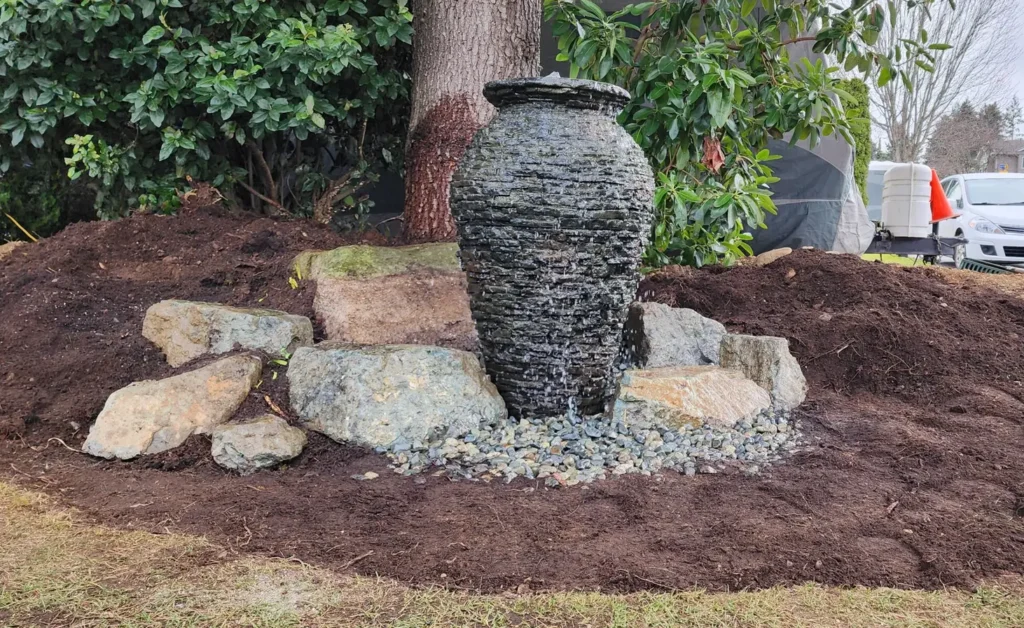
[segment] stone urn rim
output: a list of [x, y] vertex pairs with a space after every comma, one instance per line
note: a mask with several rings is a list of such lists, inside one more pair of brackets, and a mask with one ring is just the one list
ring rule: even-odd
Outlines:
[[565, 78], [555, 74], [546, 76], [511, 79], [487, 82], [482, 93], [488, 101], [499, 109], [510, 105], [528, 103], [552, 103], [578, 109], [603, 109], [612, 110], [617, 114], [632, 98], [627, 90], [613, 84], [590, 80]]

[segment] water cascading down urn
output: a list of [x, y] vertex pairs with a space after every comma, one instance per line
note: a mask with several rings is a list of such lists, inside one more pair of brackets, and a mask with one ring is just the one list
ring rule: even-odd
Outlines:
[[629, 99], [628, 92], [611, 84], [551, 77], [489, 82], [483, 93], [499, 111], [492, 121], [475, 136], [452, 178], [451, 204], [458, 231], [463, 266], [467, 273], [472, 314], [476, 324], [485, 366], [514, 417], [527, 418], [568, 414], [593, 415], [604, 411], [616, 388], [616, 365], [624, 321], [637, 287], [640, 256], [647, 243], [653, 215], [653, 173], [641, 149], [615, 119]]

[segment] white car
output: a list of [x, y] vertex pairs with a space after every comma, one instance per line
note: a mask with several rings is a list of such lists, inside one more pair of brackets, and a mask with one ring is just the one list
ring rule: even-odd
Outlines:
[[968, 240], [968, 244], [957, 246], [953, 260], [959, 268], [966, 258], [1006, 265], [1024, 265], [1024, 174], [975, 173], [951, 176], [942, 181], [942, 186], [954, 212], [961, 215], [957, 218], [939, 222], [939, 235], [943, 237], [961, 236]]

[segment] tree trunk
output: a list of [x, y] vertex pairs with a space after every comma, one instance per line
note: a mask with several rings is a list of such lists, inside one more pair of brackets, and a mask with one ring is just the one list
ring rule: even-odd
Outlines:
[[474, 134], [488, 122], [496, 110], [482, 96], [483, 85], [490, 80], [535, 76], [539, 73], [541, 0], [416, 0], [413, 5], [415, 24], [413, 67], [412, 108], [406, 154], [404, 226], [406, 239], [416, 242], [454, 240], [456, 233], [449, 206], [449, 187], [452, 174]]

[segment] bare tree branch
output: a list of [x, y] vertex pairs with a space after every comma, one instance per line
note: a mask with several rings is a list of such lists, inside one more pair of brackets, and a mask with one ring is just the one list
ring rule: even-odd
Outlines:
[[994, 103], [986, 106], [978, 113], [969, 103], [965, 102], [952, 113], [941, 118], [936, 125], [934, 133], [930, 139], [926, 162], [943, 176], [961, 173], [980, 172], [988, 169], [988, 161], [998, 140], [1002, 139], [1005, 129], [1005, 116]]
[[910, 91], [897, 76], [885, 86], [872, 88], [871, 101], [875, 123], [885, 133], [893, 159], [897, 161], [918, 161], [924, 156], [927, 144], [940, 118], [950, 112], [955, 103], [965, 100], [980, 102], [1010, 91], [1008, 68], [1020, 55], [1013, 41], [1021, 21], [1015, 0], [961, 0], [954, 11], [946, 2], [936, 2], [930, 6], [931, 17], [922, 11], [911, 8], [904, 2], [897, 2], [896, 24], [892, 29], [884, 30], [878, 45], [884, 49], [891, 48], [901, 39], [914, 39], [922, 29], [927, 30], [930, 42], [950, 44], [950, 50], [932, 52], [936, 58], [933, 73], [915, 65], [904, 67], [914, 88]]
[[[272, 204], [277, 207], [281, 207], [279, 200], [277, 185], [272, 173], [271, 169], [262, 151], [253, 141], [249, 140], [246, 143], [251, 155], [255, 157], [260, 168], [261, 177], [266, 188]], [[265, 200], [268, 198], [260, 194], [259, 196]]]
[[261, 193], [243, 181], [237, 182], [251, 194], [267, 203], [272, 207], [271, 215], [282, 216], [287, 216], [291, 214], [277, 201]]

